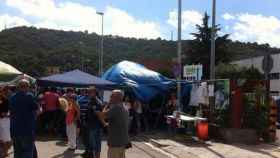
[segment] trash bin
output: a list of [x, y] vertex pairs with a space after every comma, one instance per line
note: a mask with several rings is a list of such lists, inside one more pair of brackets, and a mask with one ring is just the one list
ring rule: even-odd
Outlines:
[[204, 121], [200, 121], [202, 122], [198, 122], [197, 127], [197, 136], [200, 140], [204, 140], [204, 141], [208, 139], [208, 128], [209, 130], [208, 122]]

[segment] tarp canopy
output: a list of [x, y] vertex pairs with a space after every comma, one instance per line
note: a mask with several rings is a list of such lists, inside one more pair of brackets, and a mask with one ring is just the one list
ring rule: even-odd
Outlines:
[[120, 84], [124, 85], [131, 88], [136, 98], [142, 101], [143, 102], [148, 102], [156, 96], [156, 95], [161, 94], [166, 94], [176, 83], [175, 81], [165, 77], [162, 75], [146, 68], [142, 65], [133, 62], [127, 61], [123, 61], [113, 66], [108, 70], [106, 71], [102, 77], [104, 79]]
[[115, 87], [118, 86], [114, 83], [110, 81], [105, 80], [87, 73], [83, 72], [79, 70], [74, 70], [72, 71], [60, 74], [53, 75], [46, 77], [41, 78], [37, 80], [37, 84], [40, 86], [47, 87], [53, 87], [51, 86], [58, 87], [80, 87], [95, 86], [98, 88], [110, 89]]
[[36, 79], [26, 74], [23, 74], [19, 75], [12, 80], [7, 82], [0, 82], [0, 86], [11, 85], [16, 85], [20, 80], [25, 79], [29, 81], [31, 85], [35, 85], [36, 81]]
[[7, 82], [12, 80], [16, 77], [22, 74], [24, 74], [12, 66], [8, 64], [1, 61], [0, 62], [0, 82]]

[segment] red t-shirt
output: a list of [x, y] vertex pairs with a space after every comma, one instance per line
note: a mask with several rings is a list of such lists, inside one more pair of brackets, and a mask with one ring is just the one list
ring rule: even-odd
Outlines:
[[77, 113], [76, 109], [72, 108], [68, 110], [66, 116], [66, 124], [69, 125], [74, 122], [74, 121], [76, 117]]
[[59, 95], [57, 93], [51, 92], [46, 92], [44, 95], [43, 100], [44, 98], [44, 102], [45, 104], [43, 108], [44, 108], [44, 111], [53, 111], [57, 109], [59, 104]]

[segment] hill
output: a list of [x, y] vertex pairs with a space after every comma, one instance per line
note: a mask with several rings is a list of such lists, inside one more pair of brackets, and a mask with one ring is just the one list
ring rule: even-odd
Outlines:
[[[20, 70], [34, 76], [42, 76], [46, 75], [46, 68], [49, 66], [58, 66], [61, 71], [65, 71], [79, 68], [91, 73], [97, 74], [98, 68], [98, 55], [100, 48], [100, 36], [94, 33], [64, 31], [44, 29], [39, 29], [32, 27], [18, 27], [9, 29], [0, 32], [0, 60], [15, 66]], [[112, 65], [123, 60], [130, 60], [145, 64], [146, 62], [157, 61], [165, 62], [170, 64], [173, 58], [175, 58], [177, 53], [177, 43], [174, 41], [170, 41], [159, 39], [152, 40], [131, 38], [125, 38], [117, 36], [104, 36], [104, 71]], [[275, 48], [270, 48], [269, 45], [259, 45], [255, 43], [248, 43], [234, 42], [230, 41], [228, 44], [228, 50], [232, 56], [232, 59], [239, 59], [248, 57], [261, 55], [265, 52], [280, 53], [280, 50]], [[183, 41], [183, 53], [189, 46], [190, 41]], [[162, 71], [169, 71], [170, 74], [171, 67], [167, 65], [166, 69], [161, 67]]]

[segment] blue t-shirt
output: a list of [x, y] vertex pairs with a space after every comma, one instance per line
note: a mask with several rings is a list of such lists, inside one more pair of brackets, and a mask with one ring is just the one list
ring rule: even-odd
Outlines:
[[88, 110], [88, 105], [90, 101], [90, 97], [88, 96], [78, 96], [77, 101], [80, 107], [80, 118], [82, 122], [85, 122], [86, 121], [86, 117]]
[[10, 101], [10, 107], [9, 105], [10, 110], [11, 130], [11, 135], [12, 137], [19, 136], [35, 136], [36, 120], [36, 112], [38, 108], [38, 106], [35, 101], [35, 99], [31, 93], [28, 93], [20, 91], [11, 96]]
[[96, 98], [91, 98], [89, 104], [87, 116], [87, 121], [89, 128], [96, 129], [98, 129], [102, 127], [102, 123], [98, 117], [96, 113], [102, 111], [102, 107], [100, 101]]

